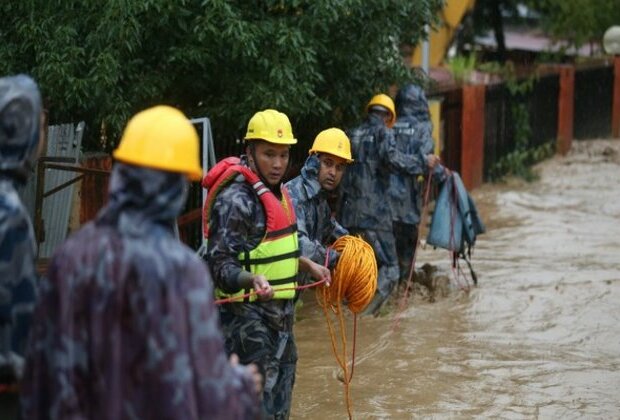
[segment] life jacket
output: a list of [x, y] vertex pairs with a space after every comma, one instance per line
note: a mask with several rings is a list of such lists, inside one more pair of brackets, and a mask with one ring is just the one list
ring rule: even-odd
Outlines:
[[[210, 216], [217, 194], [231, 182], [241, 177], [252, 186], [264, 209], [266, 220], [266, 231], [260, 243], [254, 249], [240, 253], [238, 258], [244, 269], [254, 274], [261, 274], [265, 276], [274, 290], [274, 299], [293, 299], [296, 293], [298, 265], [299, 250], [296, 219], [293, 205], [287, 190], [283, 185], [281, 189], [283, 200], [279, 200], [250, 168], [240, 164], [240, 159], [236, 157], [230, 157], [221, 161], [210, 170], [202, 181], [202, 186], [208, 190], [207, 198], [203, 207], [204, 237], [208, 241]], [[245, 289], [233, 294], [229, 294], [216, 287], [216, 294], [217, 298], [240, 296], [249, 293], [251, 289]], [[255, 294], [248, 298], [243, 299], [244, 302], [251, 302], [257, 299]]]

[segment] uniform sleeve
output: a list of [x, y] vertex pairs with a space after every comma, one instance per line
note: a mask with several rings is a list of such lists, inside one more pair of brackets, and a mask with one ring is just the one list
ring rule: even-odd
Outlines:
[[228, 293], [237, 293], [243, 286], [242, 277], [246, 272], [242, 267], [238, 259], [239, 252], [253, 249], [260, 241], [260, 239], [252, 241], [260, 226], [255, 222], [260, 218], [258, 214], [262, 211], [258, 202], [245, 188], [245, 184], [234, 184], [221, 191], [215, 201], [211, 214], [206, 259], [211, 268], [214, 278], [215, 285]]
[[376, 138], [380, 160], [392, 171], [414, 175], [418, 174], [419, 166], [415, 163], [419, 160], [415, 155], [402, 152], [398, 149], [394, 133], [392, 129], [385, 127], [381, 127], [376, 133]]
[[330, 221], [331, 229], [330, 239], [332, 242], [336, 240], [341, 237], [349, 234], [348, 230], [341, 225], [334, 217], [330, 217]]
[[408, 140], [414, 143], [419, 142], [420, 146], [414, 156], [414, 164], [418, 175], [428, 175], [427, 155], [434, 153], [434, 143], [432, 138], [431, 127], [427, 124], [417, 124], [414, 129], [414, 135]]

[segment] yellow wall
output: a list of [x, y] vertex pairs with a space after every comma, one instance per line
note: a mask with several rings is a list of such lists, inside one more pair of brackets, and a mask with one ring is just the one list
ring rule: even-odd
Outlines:
[[433, 126], [433, 130], [432, 135], [434, 143], [434, 154], [440, 157], [441, 151], [441, 100], [437, 99], [429, 99], [428, 101], [431, 120]]
[[[429, 66], [434, 67], [439, 66], [443, 60], [457, 28], [466, 13], [473, 8], [476, 0], [447, 0], [443, 8], [439, 13], [440, 23], [438, 28], [431, 28], [429, 36]], [[422, 66], [422, 44], [420, 43], [415, 48], [412, 59], [412, 65], [418, 67]]]

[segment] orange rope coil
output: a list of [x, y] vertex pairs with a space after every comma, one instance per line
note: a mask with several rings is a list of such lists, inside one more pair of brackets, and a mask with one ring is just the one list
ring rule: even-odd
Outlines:
[[325, 303], [330, 305], [332, 309], [339, 310], [341, 302], [346, 301], [350, 310], [356, 314], [364, 310], [374, 296], [377, 286], [378, 271], [374, 252], [371, 246], [361, 238], [349, 235], [345, 235], [336, 240], [332, 246], [340, 255], [338, 262], [332, 273], [332, 282], [330, 287], [321, 286], [317, 289], [317, 293], [322, 293], [325, 297]]
[[[320, 285], [316, 290], [317, 299], [324, 312], [330, 334], [332, 349], [337, 361], [343, 372], [343, 378], [348, 417], [352, 419], [352, 405], [349, 386], [353, 376], [355, 357], [355, 340], [357, 329], [357, 314], [364, 310], [373, 298], [377, 287], [377, 280], [378, 272], [375, 255], [371, 246], [359, 237], [347, 235], [337, 239], [331, 247], [340, 253], [338, 262], [332, 273], [332, 282], [330, 286]], [[353, 342], [350, 373], [347, 358], [346, 330], [341, 304], [345, 302], [354, 315]], [[329, 308], [337, 316], [340, 330], [340, 341], [341, 353], [337, 348], [335, 327], [332, 323]]]

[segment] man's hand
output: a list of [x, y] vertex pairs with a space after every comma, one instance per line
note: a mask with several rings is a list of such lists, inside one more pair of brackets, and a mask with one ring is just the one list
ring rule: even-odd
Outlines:
[[[262, 381], [262, 376], [259, 371], [257, 365], [253, 364], [242, 366], [242, 368], [246, 376], [252, 380], [254, 384], [254, 389], [257, 395], [261, 395], [263, 386]], [[234, 353], [230, 355], [229, 361], [231, 366], [235, 367], [239, 366], [239, 357]]]
[[432, 154], [428, 154], [429, 155], [426, 155], [427, 164], [432, 170], [436, 165], [440, 164], [441, 159], [437, 156]]
[[326, 267], [322, 265], [316, 263], [309, 259], [305, 257], [299, 257], [299, 267], [300, 271], [306, 272], [310, 274], [310, 276], [316, 280], [325, 280], [326, 286], [329, 286], [331, 283], [331, 275], [330, 270]]
[[254, 289], [258, 296], [258, 300], [268, 300], [272, 298], [274, 294], [274, 291], [264, 275], [256, 275], [252, 277], [252, 284]]

